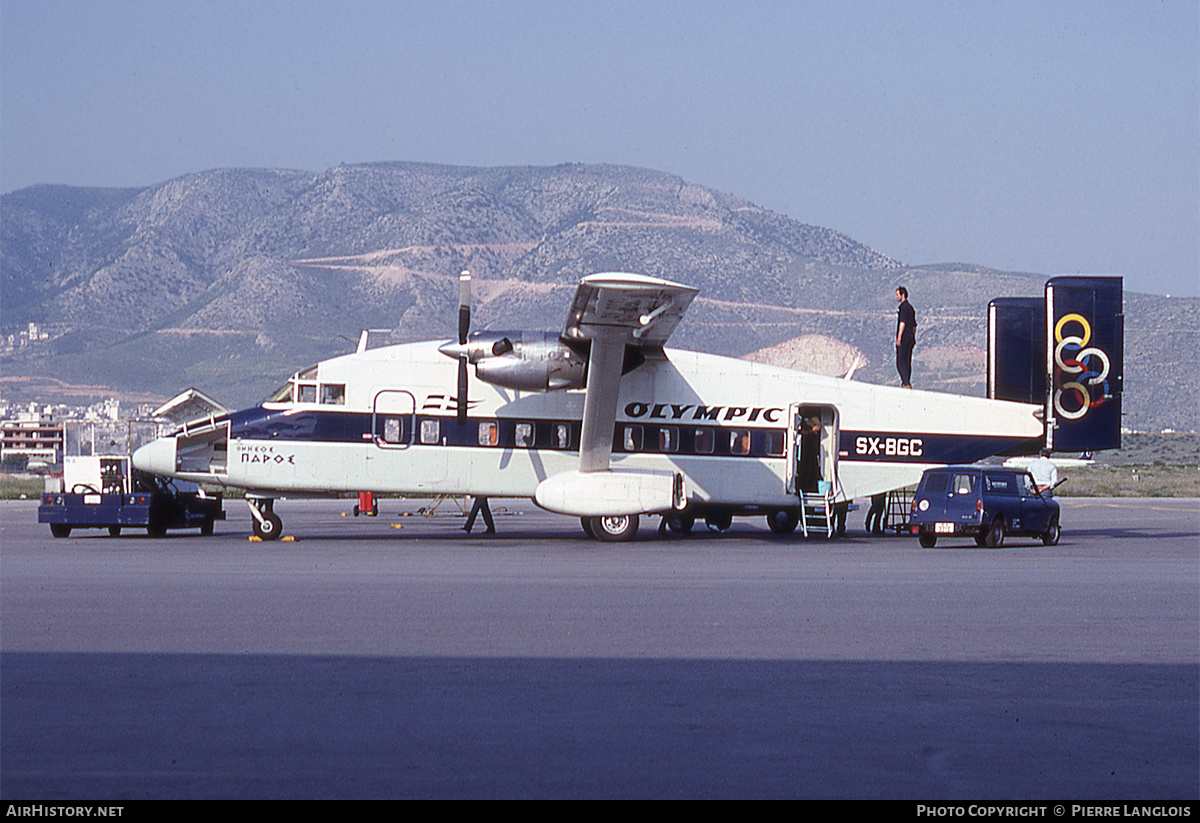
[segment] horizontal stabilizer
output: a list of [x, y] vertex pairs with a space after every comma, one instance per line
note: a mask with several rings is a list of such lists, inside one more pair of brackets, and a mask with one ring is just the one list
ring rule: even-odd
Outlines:
[[687, 504], [681, 475], [662, 472], [639, 472], [615, 470], [591, 471], [568, 471], [554, 475], [541, 482], [536, 489], [535, 502], [541, 507], [552, 512], [583, 517], [598, 516], [620, 516], [681, 509]]

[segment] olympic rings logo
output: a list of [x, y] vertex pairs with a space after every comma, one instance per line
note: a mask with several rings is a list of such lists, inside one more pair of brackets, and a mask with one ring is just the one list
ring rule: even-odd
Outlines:
[[[1075, 379], [1064, 382], [1055, 390], [1053, 400], [1055, 411], [1062, 417], [1069, 420], [1076, 420], [1086, 415], [1089, 409], [1104, 402], [1108, 395], [1108, 386], [1106, 380], [1110, 370], [1110, 362], [1106, 353], [1099, 348], [1087, 346], [1091, 338], [1091, 327], [1087, 320], [1079, 314], [1072, 313], [1063, 316], [1055, 325], [1055, 339], [1054, 360], [1058, 371], [1067, 375], [1077, 375]], [[1063, 330], [1069, 324], [1078, 324], [1079, 335], [1064, 335]], [[1068, 409], [1063, 404], [1064, 396], [1073, 396], [1079, 404], [1071, 403], [1076, 408]], [[1097, 394], [1093, 397], [1089, 387], [1097, 388]]]

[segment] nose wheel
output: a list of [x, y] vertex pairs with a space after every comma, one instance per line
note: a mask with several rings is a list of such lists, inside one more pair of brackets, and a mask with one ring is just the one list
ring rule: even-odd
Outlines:
[[265, 541], [277, 540], [282, 532], [282, 519], [273, 512], [273, 498], [246, 498], [252, 515], [252, 529], [255, 536]]

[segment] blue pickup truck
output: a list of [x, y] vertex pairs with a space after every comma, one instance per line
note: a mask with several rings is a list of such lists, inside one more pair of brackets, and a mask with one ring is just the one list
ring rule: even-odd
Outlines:
[[1029, 472], [1021, 469], [984, 466], [950, 466], [926, 470], [913, 499], [909, 523], [911, 533], [916, 534], [923, 548], [934, 547], [940, 538], [972, 537], [977, 545], [995, 548], [1003, 544], [1007, 536], [1025, 536], [1039, 538], [1045, 546], [1056, 545], [1060, 537], [1060, 506], [1049, 493], [1039, 493]]

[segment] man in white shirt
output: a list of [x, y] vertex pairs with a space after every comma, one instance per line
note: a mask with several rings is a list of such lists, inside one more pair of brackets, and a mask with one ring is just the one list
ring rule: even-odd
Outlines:
[[1051, 449], [1043, 448], [1039, 456], [1030, 463], [1029, 470], [1034, 480], [1035, 486], [1040, 493], [1052, 493], [1053, 488], [1058, 482], [1058, 475], [1056, 466], [1050, 459]]

